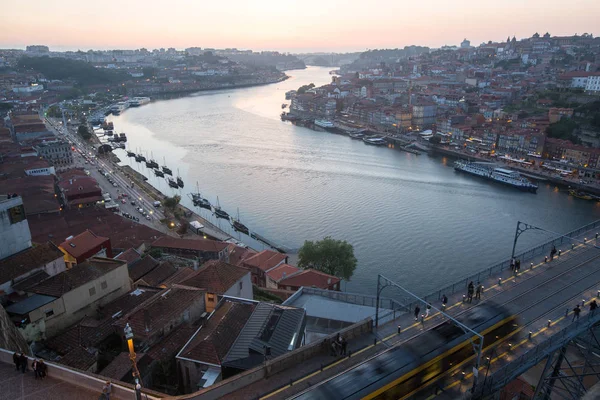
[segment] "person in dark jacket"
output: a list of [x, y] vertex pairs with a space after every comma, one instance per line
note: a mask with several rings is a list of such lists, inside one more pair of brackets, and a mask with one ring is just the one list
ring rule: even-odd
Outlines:
[[23, 355], [25, 354], [21, 352], [19, 359], [20, 364], [22, 373], [24, 373], [26, 372], [28, 368], [27, 366], [28, 360], [27, 356]]
[[20, 367], [20, 359], [19, 355], [15, 352], [13, 355], [13, 363], [15, 364], [16, 370], [17, 371], [19, 371]]
[[47, 366], [44, 362], [43, 360], [39, 360], [38, 365], [39, 374], [41, 379], [43, 379], [46, 377], [47, 373]]
[[415, 321], [419, 320], [418, 319], [419, 313], [420, 312], [420, 308], [417, 304], [417, 307], [416, 305], [414, 311]]
[[39, 376], [38, 364], [38, 360], [36, 359], [34, 359], [31, 366], [34, 373], [35, 378], [36, 380]]

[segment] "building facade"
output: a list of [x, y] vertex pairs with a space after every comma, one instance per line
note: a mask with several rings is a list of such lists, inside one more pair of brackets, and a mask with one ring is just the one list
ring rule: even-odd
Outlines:
[[22, 197], [14, 195], [0, 195], [0, 259], [3, 259], [28, 248], [32, 246], [31, 238], [31, 234], [23, 205]]

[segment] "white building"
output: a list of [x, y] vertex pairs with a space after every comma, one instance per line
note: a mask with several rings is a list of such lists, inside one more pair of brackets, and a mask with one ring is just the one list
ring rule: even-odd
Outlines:
[[32, 246], [31, 235], [21, 197], [12, 195], [0, 195], [0, 259], [3, 259], [28, 248]]
[[597, 94], [600, 93], [600, 73], [595, 73], [597, 74], [591, 75], [587, 78], [587, 81], [585, 87], [585, 91], [589, 93], [593, 93]]

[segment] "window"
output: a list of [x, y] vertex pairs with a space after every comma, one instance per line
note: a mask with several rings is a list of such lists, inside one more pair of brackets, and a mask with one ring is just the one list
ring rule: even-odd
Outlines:
[[239, 291], [242, 291], [243, 287], [243, 282], [239, 282]]
[[107, 282], [105, 281], [104, 280], [101, 284], [101, 289], [104, 290], [107, 288]]
[[94, 296], [96, 294], [96, 290], [95, 287], [91, 287], [90, 289], [89, 287], [89, 294], [90, 296]]
[[23, 221], [26, 219], [23, 205], [19, 205], [9, 209], [8, 211], [10, 222], [11, 224], [15, 224], [19, 222]]
[[45, 317], [48, 318], [54, 315], [54, 313], [52, 309], [48, 310], [46, 310], [45, 313]]
[[214, 302], [214, 295], [212, 294], [208, 294], [207, 299], [208, 297], [208, 302]]

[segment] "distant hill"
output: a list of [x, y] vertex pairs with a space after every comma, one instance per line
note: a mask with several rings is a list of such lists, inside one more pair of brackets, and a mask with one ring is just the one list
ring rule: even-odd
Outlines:
[[86, 62], [66, 59], [64, 58], [52, 58], [47, 56], [39, 57], [28, 57], [24, 56], [18, 60], [18, 67], [22, 69], [35, 71], [44, 75], [47, 79], [68, 80], [75, 80], [82, 86], [117, 83], [127, 80], [129, 77], [126, 73], [119, 71], [115, 71], [101, 68], [97, 68]]
[[242, 54], [237, 54], [227, 55], [228, 58], [234, 61], [252, 65], [267, 66], [276, 67], [280, 70], [297, 69], [302, 69], [306, 68], [305, 63], [294, 55], [284, 54], [276, 52], [260, 52], [262, 53]]

